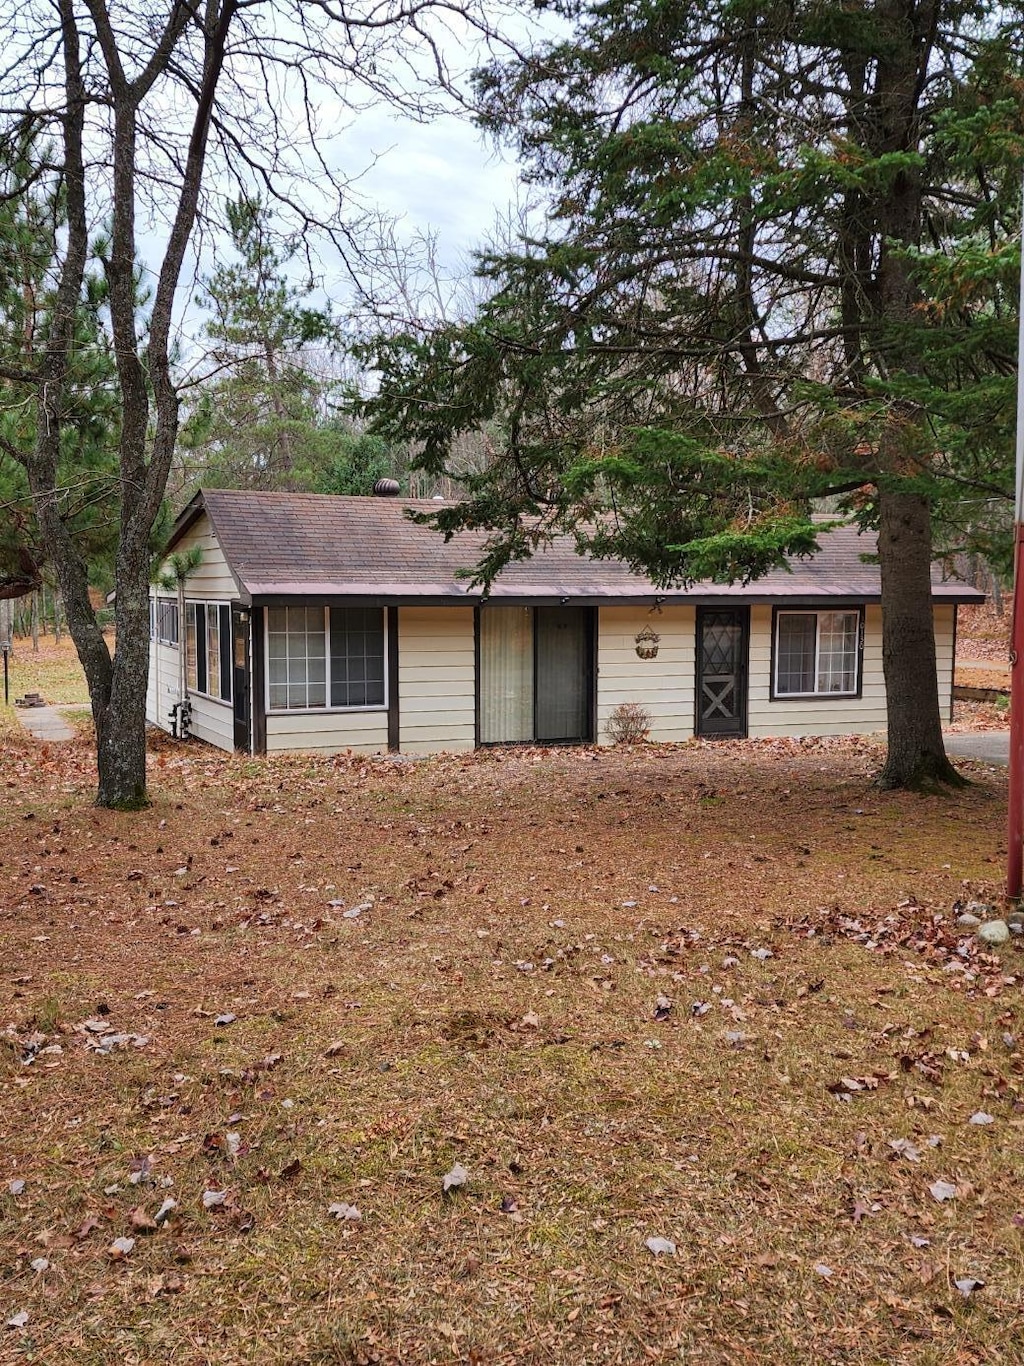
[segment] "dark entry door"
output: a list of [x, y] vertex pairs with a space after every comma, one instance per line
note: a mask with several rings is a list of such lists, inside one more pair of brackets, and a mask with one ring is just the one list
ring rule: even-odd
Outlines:
[[251, 748], [251, 689], [250, 666], [250, 614], [248, 610], [233, 605], [231, 611], [232, 633], [232, 690], [234, 717], [234, 745], [236, 750], [249, 752]]
[[747, 665], [749, 608], [699, 608], [697, 615], [697, 681], [696, 730], [698, 735], [741, 737], [747, 734]]
[[538, 741], [589, 740], [590, 736], [589, 712], [590, 676], [589, 615], [586, 609], [567, 607], [538, 607], [536, 611], [535, 636], [536, 683], [535, 692], [536, 737]]

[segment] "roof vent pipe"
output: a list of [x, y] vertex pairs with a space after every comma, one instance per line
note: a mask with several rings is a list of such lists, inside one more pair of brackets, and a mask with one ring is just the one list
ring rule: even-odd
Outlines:
[[400, 490], [400, 486], [397, 480], [390, 478], [380, 478], [374, 483], [372, 491], [374, 496], [384, 498], [390, 498], [398, 496]]

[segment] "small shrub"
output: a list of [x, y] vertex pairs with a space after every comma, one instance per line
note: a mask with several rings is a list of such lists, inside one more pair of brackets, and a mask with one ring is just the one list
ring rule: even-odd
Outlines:
[[624, 702], [615, 707], [608, 717], [605, 728], [606, 734], [613, 744], [635, 744], [643, 742], [650, 730], [651, 718], [647, 710], [638, 703], [632, 702]]

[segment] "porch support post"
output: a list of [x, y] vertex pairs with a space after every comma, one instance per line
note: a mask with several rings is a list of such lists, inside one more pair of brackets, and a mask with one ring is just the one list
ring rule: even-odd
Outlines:
[[400, 748], [399, 649], [399, 608], [395, 605], [387, 607], [387, 667], [388, 689], [387, 732], [388, 752], [398, 752]]

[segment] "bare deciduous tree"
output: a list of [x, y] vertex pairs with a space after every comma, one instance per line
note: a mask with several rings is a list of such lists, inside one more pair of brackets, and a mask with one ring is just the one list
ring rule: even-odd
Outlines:
[[[0, 402], [35, 404], [36, 430], [31, 449], [15, 453], [26, 468], [39, 526], [63, 596], [69, 627], [87, 676], [97, 738], [100, 806], [135, 807], [145, 801], [145, 702], [148, 661], [148, 576], [151, 534], [161, 506], [178, 430], [179, 403], [174, 364], [175, 335], [194, 262], [196, 241], [228, 194], [257, 194], [289, 216], [294, 231], [327, 234], [351, 271], [358, 253], [359, 213], [339, 165], [337, 133], [351, 112], [381, 98], [426, 116], [454, 93], [444, 52], [461, 51], [488, 31], [477, 0], [139, 0], [134, 6], [97, 0], [27, 0], [8, 6], [0, 23], [5, 63], [0, 69], [0, 126], [4, 137], [30, 138], [41, 154], [10, 190], [27, 196], [38, 182], [58, 188], [66, 219], [50, 268], [50, 299], [43, 336], [31, 352], [0, 355]], [[116, 647], [110, 651], [89, 603], [87, 564], [60, 510], [58, 462], [69, 411], [69, 379], [77, 341], [75, 323], [89, 269], [98, 258], [105, 276], [109, 325], [116, 357], [119, 529], [116, 559]], [[154, 254], [148, 318], [140, 317], [138, 279], [141, 257]]]

